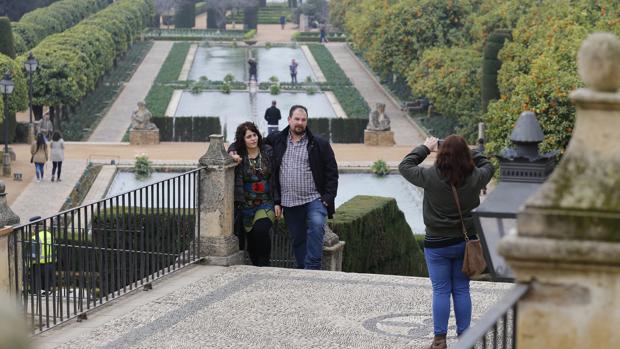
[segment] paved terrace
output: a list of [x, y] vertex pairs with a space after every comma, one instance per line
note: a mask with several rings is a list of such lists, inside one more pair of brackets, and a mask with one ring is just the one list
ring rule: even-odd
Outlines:
[[[431, 288], [429, 279], [410, 277], [238, 266], [228, 268], [196, 265], [187, 268], [158, 281], [151, 292], [135, 291], [90, 314], [88, 320], [78, 323], [73, 321], [34, 337], [37, 348], [293, 348], [424, 348], [432, 339]], [[472, 282], [473, 318], [477, 320], [510, 286], [485, 282]], [[449, 329], [449, 343], [456, 341], [453, 317]]]

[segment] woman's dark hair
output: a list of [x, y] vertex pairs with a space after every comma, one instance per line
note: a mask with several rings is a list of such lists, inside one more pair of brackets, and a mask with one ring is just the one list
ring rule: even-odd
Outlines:
[[245, 139], [246, 131], [249, 130], [257, 134], [258, 140], [258, 147], [260, 148], [262, 144], [262, 136], [257, 127], [253, 122], [244, 122], [239, 125], [236, 130], [235, 135], [235, 148], [238, 154], [243, 155], [247, 154], [247, 151], [245, 143]]
[[436, 168], [437, 168], [442, 176], [446, 177], [449, 183], [457, 187], [461, 185], [464, 181], [472, 172], [474, 168], [474, 164], [469, 146], [463, 137], [456, 135], [449, 135], [443, 142], [439, 148], [437, 157], [435, 163]]
[[46, 142], [43, 134], [41, 133], [40, 132], [37, 136], [36, 144], [37, 144], [36, 149], [37, 153], [41, 148], [45, 149], [46, 147]]
[[60, 133], [61, 132], [56, 131], [53, 133], [52, 140], [56, 142], [59, 141], [62, 137]]

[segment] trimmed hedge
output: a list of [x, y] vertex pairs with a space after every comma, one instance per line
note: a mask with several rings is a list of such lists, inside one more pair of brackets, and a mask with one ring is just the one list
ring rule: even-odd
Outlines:
[[331, 141], [334, 143], [364, 143], [364, 131], [368, 123], [368, 119], [353, 119], [333, 118], [331, 121]]
[[[39, 61], [39, 68], [33, 78], [33, 105], [64, 106], [73, 106], [87, 93], [94, 89], [96, 82], [106, 71], [112, 67], [114, 59], [126, 51], [128, 46], [136, 35], [151, 21], [153, 14], [153, 6], [150, 0], [120, 0], [63, 33], [53, 35], [40, 42], [32, 51]], [[17, 58], [19, 63], [23, 64], [27, 57], [23, 55]]]
[[334, 218], [328, 222], [332, 230], [346, 243], [343, 259], [343, 271], [350, 272], [415, 276], [428, 276], [423, 254], [403, 214], [399, 209], [394, 198], [367, 196], [356, 196], [337, 208]]
[[15, 41], [20, 43], [17, 48], [17, 53], [21, 54], [36, 46], [41, 41], [52, 34], [61, 32], [75, 25], [85, 18], [101, 10], [110, 4], [110, 0], [62, 0], [54, 3], [47, 7], [37, 9], [26, 14], [17, 22], [13, 24], [16, 39]]
[[314, 135], [320, 136], [327, 140], [331, 140], [330, 129], [331, 118], [308, 118], [308, 127]]
[[484, 48], [483, 57], [481, 88], [481, 94], [482, 102], [481, 109], [483, 113], [486, 113], [489, 102], [500, 98], [500, 93], [497, 81], [497, 76], [502, 63], [498, 58], [499, 52], [504, 45], [505, 41], [511, 39], [511, 31], [496, 31], [491, 33], [487, 39], [487, 42]]
[[205, 142], [209, 141], [209, 135], [214, 134], [219, 134], [222, 132], [219, 117], [171, 117], [154, 117], [150, 120], [159, 128], [160, 136], [160, 141], [171, 142]]

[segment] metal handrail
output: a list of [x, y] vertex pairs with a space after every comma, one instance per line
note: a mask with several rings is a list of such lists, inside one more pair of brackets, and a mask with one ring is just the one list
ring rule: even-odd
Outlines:
[[[476, 344], [485, 338], [490, 329], [494, 328], [497, 324], [500, 318], [504, 316], [511, 308], [514, 310], [513, 327], [515, 330], [517, 326], [517, 313], [516, 308], [517, 302], [530, 290], [530, 285], [526, 284], [518, 283], [485, 313], [483, 317], [475, 323], [475, 325], [466, 330], [457, 343], [452, 347], [455, 349], [464, 349], [475, 348]], [[512, 330], [512, 347], [516, 349], [516, 331]]]

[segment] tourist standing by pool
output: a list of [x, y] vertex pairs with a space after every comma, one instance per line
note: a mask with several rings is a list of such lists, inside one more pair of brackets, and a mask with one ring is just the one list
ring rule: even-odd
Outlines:
[[297, 78], [298, 63], [294, 60], [296, 59], [292, 59], [291, 63], [289, 67], [291, 78], [291, 82], [294, 86], [295, 85], [298, 83]]
[[[272, 145], [274, 156], [274, 172], [277, 176], [277, 191], [279, 199], [274, 202], [283, 206], [283, 212], [293, 243], [294, 252], [298, 268], [313, 269], [320, 269], [323, 250], [324, 227], [327, 219], [332, 217], [335, 211], [334, 201], [337, 193], [338, 181], [338, 172], [337, 163], [331, 146], [327, 140], [315, 135], [307, 128], [308, 112], [306, 107], [299, 105], [295, 105], [289, 110], [288, 125], [284, 130], [270, 134], [267, 138], [266, 143]], [[276, 218], [280, 215], [280, 207], [276, 205]]]
[[257, 82], [257, 63], [255, 59], [254, 58], [250, 58], [248, 61], [249, 67], [249, 80], [251, 81], [253, 80]]
[[[438, 147], [438, 138], [428, 137], [424, 144], [417, 147], [403, 159], [399, 166], [400, 173], [411, 183], [424, 189], [423, 216], [426, 229], [424, 244], [424, 253], [433, 289], [432, 304], [435, 337], [430, 349], [446, 349], [446, 339], [450, 309], [450, 298], [453, 298], [458, 335], [462, 334], [470, 325], [472, 308], [469, 285], [469, 279], [462, 271], [466, 241], [464, 233], [470, 239], [477, 239], [471, 211], [480, 205], [479, 194], [488, 183], [494, 174], [494, 167], [486, 157], [477, 152], [472, 153], [463, 137], [453, 135], [446, 138], [442, 144]], [[419, 166], [432, 151], [439, 151], [434, 165], [430, 167]]]
[[271, 106], [265, 112], [264, 118], [268, 124], [268, 135], [278, 131], [279, 127], [279, 122], [281, 119], [281, 112], [276, 106], [277, 101], [273, 100]]
[[[241, 215], [243, 227], [238, 227], [247, 238], [247, 250], [253, 265], [258, 266], [270, 266], [271, 241], [269, 233], [276, 218], [276, 209], [280, 211], [279, 205], [274, 207], [274, 201], [280, 201], [274, 188], [276, 175], [273, 170], [273, 153], [272, 148], [264, 143], [262, 137], [255, 124], [251, 122], [245, 122], [238, 126], [235, 135], [235, 141], [229, 150], [238, 165], [235, 169], [235, 199], [236, 215]], [[239, 236], [242, 248], [244, 236]]]

